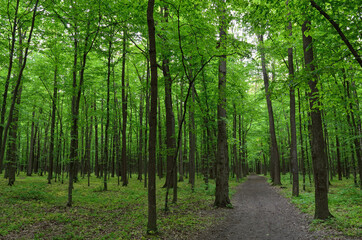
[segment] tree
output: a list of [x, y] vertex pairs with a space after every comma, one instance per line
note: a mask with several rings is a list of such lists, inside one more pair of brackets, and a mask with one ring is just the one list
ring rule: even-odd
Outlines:
[[[288, 64], [289, 76], [290, 82], [289, 80], [290, 90], [289, 92], [290, 96], [290, 128], [291, 134], [290, 155], [291, 169], [293, 176], [293, 185], [292, 196], [299, 196], [299, 173], [298, 169], [297, 148], [296, 124], [295, 109], [295, 100], [294, 75], [293, 47], [288, 49]], [[292, 24], [290, 19], [289, 21], [288, 30], [290, 31], [289, 36], [292, 36]], [[288, 0], [287, 3], [288, 5]], [[292, 14], [287, 14], [290, 15]]]
[[309, 98], [311, 114], [311, 146], [314, 174], [315, 196], [315, 213], [314, 217], [318, 219], [326, 219], [332, 216], [329, 211], [328, 204], [328, 179], [327, 158], [325, 150], [323, 135], [322, 118], [321, 116], [319, 91], [317, 87], [318, 79], [314, 63], [313, 46], [312, 44], [313, 40], [311, 35], [306, 36], [311, 24], [307, 19], [302, 25], [303, 43], [304, 59], [306, 67], [308, 71], [308, 83], [311, 91], [309, 94]]
[[270, 97], [271, 93], [269, 89], [269, 76], [267, 72], [266, 65], [265, 54], [263, 45], [264, 43], [263, 39], [263, 35], [259, 35], [259, 43], [261, 44], [261, 48], [260, 50], [262, 69], [264, 82], [266, 97], [268, 111], [269, 121], [269, 127], [270, 139], [271, 143], [270, 150], [271, 160], [270, 158], [271, 164], [271, 174], [272, 180], [274, 185], [281, 185], [280, 174], [280, 167], [279, 152], [276, 138], [274, 121], [274, 117], [271, 99]]
[[149, 158], [148, 175], [149, 179], [148, 188], [148, 218], [147, 231], [150, 233], [157, 232], [157, 226], [156, 203], [156, 145], [157, 123], [157, 85], [157, 68], [156, 51], [155, 28], [155, 24], [153, 15], [154, 13], [154, 0], [148, 0], [147, 17], [148, 32], [149, 44], [149, 56], [151, 67], [151, 107], [149, 119]]
[[226, 48], [226, 39], [227, 23], [225, 15], [226, 12], [225, 9], [224, 1], [221, 1], [222, 7], [220, 8], [222, 13], [220, 17], [220, 30], [219, 34], [220, 40], [220, 47], [223, 52], [220, 58], [219, 63], [219, 75], [218, 94], [217, 115], [218, 127], [217, 144], [216, 181], [215, 200], [214, 205], [218, 207], [228, 207], [231, 203], [229, 197], [229, 190], [228, 185], [229, 171], [228, 162], [229, 164], [228, 153], [227, 139], [226, 118], [226, 75], [227, 71], [226, 66], [226, 56], [225, 52]]
[[[22, 90], [22, 83], [23, 73], [26, 66], [30, 42], [31, 44], [32, 35], [34, 28], [37, 10], [39, 0], [37, 0], [34, 7], [32, 11], [33, 12], [32, 16], [30, 29], [24, 52], [24, 56], [21, 48], [20, 50], [19, 67], [20, 67], [16, 82], [13, 90], [11, 106], [10, 105], [8, 120], [5, 126], [4, 131], [4, 136], [2, 140], [2, 144], [0, 154], [0, 169], [1, 167], [1, 163], [4, 156], [5, 150], [5, 146], [7, 141], [8, 133], [12, 138], [12, 142], [13, 146], [9, 148], [15, 152], [10, 155], [9, 167], [8, 171], [9, 179], [9, 185], [11, 186], [15, 183], [16, 160], [16, 150], [15, 147], [17, 135], [16, 131], [17, 131], [18, 112], [17, 105], [20, 104], [20, 98]], [[19, 32], [20, 40], [22, 37], [21, 31]], [[17, 8], [19, 3], [17, 1]]]

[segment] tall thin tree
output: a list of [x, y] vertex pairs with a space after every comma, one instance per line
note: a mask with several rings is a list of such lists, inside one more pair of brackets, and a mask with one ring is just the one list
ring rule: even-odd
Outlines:
[[154, 11], [154, 0], [148, 0], [147, 17], [148, 30], [149, 46], [149, 55], [151, 67], [151, 108], [149, 116], [149, 129], [150, 127], [149, 136], [149, 164], [148, 169], [149, 173], [148, 176], [149, 180], [148, 185], [148, 218], [147, 231], [150, 233], [157, 232], [157, 226], [156, 203], [156, 145], [157, 123], [157, 97], [158, 93], [157, 86], [158, 88], [157, 79], [157, 68], [156, 51], [155, 28], [155, 23], [153, 15]]

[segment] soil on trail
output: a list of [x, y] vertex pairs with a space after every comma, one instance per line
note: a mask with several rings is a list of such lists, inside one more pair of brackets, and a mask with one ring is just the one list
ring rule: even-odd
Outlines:
[[[271, 240], [286, 240], [301, 239], [305, 240], [312, 239], [330, 239], [331, 235], [321, 231], [313, 232], [309, 231], [308, 222], [311, 220], [304, 214], [303, 214], [277, 192], [276, 188], [270, 186], [264, 177], [256, 175], [251, 175], [246, 182], [240, 185], [232, 200], [233, 209], [228, 210], [226, 219], [220, 224], [199, 235], [196, 239], [241, 239], [250, 240], [254, 239]], [[335, 236], [331, 239], [347, 239], [343, 236]]]

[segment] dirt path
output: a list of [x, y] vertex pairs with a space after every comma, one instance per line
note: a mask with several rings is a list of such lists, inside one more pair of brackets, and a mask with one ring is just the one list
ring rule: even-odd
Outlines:
[[[305, 240], [312, 239], [325, 239], [329, 234], [321, 232], [312, 232], [308, 231], [308, 218], [298, 210], [282, 196], [272, 187], [267, 183], [265, 178], [257, 175], [251, 175], [246, 182], [240, 185], [238, 190], [233, 197], [232, 202], [234, 209], [230, 210], [225, 221], [219, 225], [209, 230], [197, 239], [241, 239], [250, 240], [254, 239], [271, 240], [286, 240], [301, 239]], [[333, 239], [346, 239], [343, 237], [333, 237]]]

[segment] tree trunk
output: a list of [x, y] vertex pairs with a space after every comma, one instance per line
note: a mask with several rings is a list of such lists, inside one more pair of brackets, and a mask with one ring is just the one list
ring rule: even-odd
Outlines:
[[[341, 180], [342, 180], [342, 169], [341, 160], [340, 145], [339, 141], [338, 132], [337, 124], [335, 126], [335, 135], [336, 143], [337, 165], [337, 169], [338, 179]], [[334, 112], [334, 116], [336, 124], [338, 122], [338, 118], [337, 120], [335, 109]]]
[[[183, 176], [183, 147], [182, 149], [183, 143], [183, 138], [187, 139], [186, 138], [186, 132], [184, 132], [185, 137], [183, 137], [181, 122], [182, 121], [183, 111], [182, 101], [181, 100], [179, 106], [177, 103], [178, 117], [178, 126], [181, 130], [179, 131], [180, 135], [178, 138], [179, 152], [178, 151], [179, 168], [178, 166], [179, 172], [179, 179], [178, 181], [182, 182], [184, 181]], [[181, 95], [180, 99], [182, 99], [183, 93], [183, 85], [181, 82]], [[185, 148], [186, 150], [186, 146], [184, 146]], [[176, 165], [178, 164], [176, 163], [175, 163]]]
[[269, 117], [269, 128], [271, 143], [271, 155], [270, 160], [274, 169], [273, 170], [273, 174], [272, 178], [274, 186], [275, 185], [281, 185], [280, 174], [280, 166], [279, 155], [276, 137], [275, 131], [274, 120], [272, 105], [271, 98], [270, 100], [269, 81], [269, 77], [266, 69], [266, 65], [265, 54], [263, 44], [263, 35], [259, 35], [259, 41], [261, 45], [260, 53], [261, 55], [262, 69], [263, 73], [267, 104]]
[[[10, 128], [9, 133], [9, 143], [7, 156], [8, 160], [8, 165], [7, 169], [8, 175], [8, 185], [10, 186], [14, 185], [15, 182], [16, 168], [18, 160], [19, 160], [18, 155], [19, 154], [17, 144], [18, 132], [19, 108], [21, 101], [21, 99], [22, 87], [20, 87], [16, 102], [16, 105], [13, 114], [14, 114], [13, 121]], [[20, 55], [20, 59], [21, 57], [20, 63], [22, 62], [22, 58]]]
[[149, 126], [150, 130], [149, 135], [149, 168], [148, 166], [149, 173], [148, 196], [148, 220], [147, 229], [148, 233], [153, 233], [157, 232], [157, 226], [156, 219], [157, 221], [156, 210], [156, 149], [157, 115], [157, 84], [157, 67], [156, 52], [155, 29], [155, 25], [153, 16], [154, 8], [154, 0], [149, 0], [148, 3], [147, 13], [148, 33], [150, 48], [149, 52], [151, 67], [151, 110], [149, 116]]
[[77, 109], [77, 97], [76, 93], [77, 85], [77, 73], [78, 51], [78, 41], [75, 37], [74, 42], [74, 49], [73, 72], [73, 92], [71, 110], [72, 115], [71, 113], [72, 118], [70, 136], [71, 139], [70, 146], [69, 161], [70, 159], [69, 166], [69, 172], [68, 195], [68, 199], [67, 206], [70, 207], [72, 206], [72, 198], [74, 171], [74, 166], [78, 156], [78, 125], [79, 105], [78, 108], [78, 112]]
[[94, 118], [94, 122], [95, 140], [95, 147], [94, 145], [95, 150], [94, 163], [94, 169], [95, 175], [98, 179], [99, 175], [99, 150], [98, 133], [98, 120], [96, 112], [97, 112], [96, 95], [93, 103], [93, 107], [95, 115]]
[[298, 87], [298, 102], [299, 120], [299, 128], [300, 138], [301, 154], [300, 165], [302, 170], [303, 180], [303, 188], [304, 192], [306, 190], [305, 185], [305, 177], [306, 173], [304, 157], [303, 137], [302, 126], [301, 109], [301, 105], [300, 92]]
[[318, 77], [315, 72], [314, 59], [313, 53], [312, 38], [309, 34], [308, 38], [305, 34], [309, 29], [311, 23], [307, 19], [302, 26], [303, 42], [304, 60], [306, 66], [312, 75], [310, 78], [308, 83], [311, 91], [309, 95], [312, 124], [311, 128], [312, 154], [313, 167], [314, 171], [315, 193], [315, 219], [326, 219], [332, 216], [329, 211], [328, 204], [328, 179], [327, 158], [325, 153], [322, 123], [321, 112], [319, 108], [320, 104], [319, 93], [317, 86]]
[[162, 132], [161, 112], [161, 105], [160, 98], [158, 98], [158, 141], [159, 151], [157, 169], [158, 175], [160, 179], [163, 178], [163, 156], [164, 146]]
[[192, 104], [189, 105], [189, 148], [190, 146], [189, 155], [189, 182], [191, 185], [192, 192], [194, 190], [195, 184], [195, 161], [196, 141], [196, 137], [195, 132], [196, 134], [195, 123], [194, 111], [195, 103], [195, 94], [194, 87], [193, 85], [191, 92], [192, 90], [192, 96], [191, 94], [192, 100]]
[[[294, 73], [293, 52], [293, 48], [288, 48], [288, 66], [290, 82], [289, 81], [290, 87], [290, 129], [291, 133], [290, 156], [291, 169], [293, 177], [293, 184], [292, 195], [295, 196], [299, 196], [299, 173], [298, 169], [297, 146], [296, 126], [295, 111], [295, 98], [294, 77]], [[290, 20], [288, 28], [290, 32], [289, 36], [292, 36], [292, 24]]]
[[241, 114], [239, 114], [239, 118], [238, 116], [239, 122], [238, 126], [239, 142], [238, 140], [239, 144], [238, 150], [239, 154], [238, 165], [237, 174], [237, 176], [238, 174], [240, 179], [244, 177], [243, 176], [242, 159], [242, 133]]
[[142, 170], [143, 154], [142, 156], [143, 148], [143, 100], [143, 92], [141, 92], [140, 101], [139, 119], [140, 123], [139, 136], [139, 144], [138, 161], [138, 180], [142, 181]]
[[[37, 8], [39, 0], [36, 0], [35, 5], [33, 12], [32, 20], [30, 30], [25, 49], [24, 53], [24, 57], [22, 63], [20, 67], [20, 70], [15, 83], [15, 87], [13, 93], [11, 105], [9, 111], [8, 120], [4, 128], [2, 142], [1, 141], [0, 152], [0, 173], [1, 171], [1, 166], [4, 158], [6, 142], [7, 140], [8, 132], [11, 126], [14, 117], [13, 115], [15, 110], [17, 98], [17, 96], [20, 90], [22, 82], [22, 77], [24, 70], [26, 66], [29, 49], [29, 45], [30, 45], [36, 17]], [[17, 3], [16, 12], [17, 12], [19, 1]], [[10, 67], [9, 65], [9, 70], [8, 74], [11, 74]], [[15, 29], [15, 25], [14, 23], [14, 27]], [[21, 35], [20, 31], [19, 34]], [[12, 58], [12, 56], [9, 57]]]
[[[215, 200], [214, 205], [217, 207], [228, 207], [231, 203], [229, 197], [229, 188], [228, 184], [229, 172], [229, 165], [227, 139], [226, 112], [226, 75], [227, 71], [226, 66], [226, 56], [224, 52], [220, 57], [219, 64], [219, 69], [218, 96], [217, 112], [218, 128], [217, 144], [216, 177], [216, 181]], [[226, 37], [227, 23], [225, 17], [225, 9], [226, 8], [222, 7], [222, 16], [220, 16], [220, 30], [219, 34], [220, 38], [220, 48], [226, 51], [226, 42], [225, 44]]]
[[127, 99], [126, 95], [125, 74], [126, 54], [127, 36], [127, 32], [125, 31], [123, 32], [124, 36], [123, 43], [122, 64], [122, 120], [123, 118], [122, 125], [122, 158], [121, 156], [122, 162], [122, 170], [121, 172], [122, 186], [127, 186], [128, 184], [127, 169], [127, 149], [126, 138], [127, 118]]
[[109, 134], [110, 114], [110, 79], [111, 71], [112, 51], [112, 40], [109, 41], [108, 50], [107, 73], [107, 88], [106, 109], [106, 120], [105, 131], [104, 152], [104, 163], [105, 161], [104, 168], [104, 181], [103, 191], [107, 191], [107, 168], [109, 156], [109, 149], [108, 151], [109, 142], [108, 144], [109, 138]]
[[32, 116], [31, 134], [30, 139], [30, 148], [28, 158], [27, 172], [27, 176], [31, 176], [32, 175], [33, 167], [34, 152], [35, 144], [35, 138], [36, 140], [35, 133], [35, 125], [34, 121], [35, 115], [35, 107], [34, 105]]
[[148, 169], [148, 165], [149, 151], [148, 153], [149, 145], [149, 139], [147, 134], [148, 130], [147, 126], [149, 125], [150, 111], [150, 89], [149, 83], [150, 73], [150, 61], [147, 60], [147, 66], [146, 85], [147, 86], [146, 89], [147, 89], [146, 94], [146, 106], [145, 115], [146, 119], [145, 130], [144, 136], [145, 134], [144, 160], [144, 186], [146, 189], [147, 185], [147, 179]]
[[55, 63], [54, 78], [54, 84], [52, 102], [52, 108], [51, 127], [50, 137], [49, 156], [49, 160], [48, 179], [48, 184], [51, 184], [52, 177], [53, 171], [53, 160], [56, 153], [54, 153], [54, 145], [55, 145], [54, 140], [55, 124], [56, 118], [56, 114], [57, 94], [58, 90], [57, 85], [57, 76], [58, 68], [57, 63]]
[[236, 109], [236, 105], [234, 102], [233, 107], [233, 143], [233, 170], [232, 168], [233, 174], [233, 178], [235, 173], [237, 181], [239, 181], [239, 175], [237, 171], [238, 167], [238, 160], [237, 155], [238, 157], [237, 150], [237, 118]]
[[4, 128], [6, 111], [6, 107], [8, 90], [10, 82], [11, 74], [12, 70], [14, 53], [16, 38], [16, 33], [18, 20], [17, 17], [19, 6], [19, 4], [20, 0], [17, 0], [16, 4], [14, 17], [13, 26], [11, 33], [11, 43], [9, 55], [9, 63], [7, 77], [5, 82], [3, 98], [0, 121], [0, 174], [2, 173], [2, 169], [3, 161], [5, 150], [2, 143], [3, 143], [5, 137], [3, 137]]

